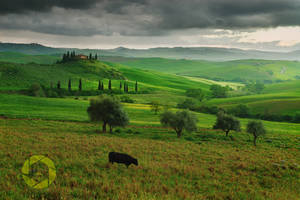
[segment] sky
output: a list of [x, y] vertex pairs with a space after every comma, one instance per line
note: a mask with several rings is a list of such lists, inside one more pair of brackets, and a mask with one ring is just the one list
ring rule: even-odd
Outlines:
[[198, 47], [202, 46], [264, 50], [269, 51], [291, 51], [300, 49], [300, 0], [0, 0], [0, 42], [25, 43], [37, 43], [53, 47], [61, 47], [107, 49], [121, 46], [131, 48], [141, 49], [159, 47]]

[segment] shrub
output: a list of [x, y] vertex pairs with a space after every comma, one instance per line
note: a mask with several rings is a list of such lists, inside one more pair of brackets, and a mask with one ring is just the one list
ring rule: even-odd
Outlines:
[[181, 109], [188, 109], [193, 111], [196, 110], [197, 104], [198, 102], [194, 99], [186, 99], [182, 102], [177, 104], [177, 107]]
[[204, 92], [200, 89], [188, 89], [186, 92], [186, 96], [194, 98], [200, 101], [203, 101], [205, 97], [205, 96]]
[[28, 90], [28, 95], [38, 97], [44, 97], [45, 95], [45, 94], [42, 87], [39, 85], [41, 84], [35, 83], [33, 84], [32, 84]]
[[120, 99], [121, 102], [126, 103], [134, 103], [134, 100], [132, 99], [128, 96], [121, 96]]
[[250, 109], [247, 105], [241, 104], [240, 104], [235, 107], [229, 110], [229, 113], [234, 115], [238, 117], [243, 117], [243, 118], [251, 116]]

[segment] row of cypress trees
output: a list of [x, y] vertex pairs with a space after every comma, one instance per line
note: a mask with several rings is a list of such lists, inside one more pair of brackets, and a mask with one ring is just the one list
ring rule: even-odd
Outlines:
[[[128, 83], [126, 82], [123, 83], [123, 85], [121, 81], [120, 83], [120, 88], [118, 89], [125, 91], [123, 92], [128, 93], [129, 91]], [[98, 90], [103, 91], [104, 91], [104, 85], [103, 81], [99, 80], [98, 85]], [[72, 83], [71, 79], [69, 79], [68, 84], [68, 90], [71, 91], [72, 91]], [[78, 90], [81, 91], [82, 91], [82, 80], [80, 77], [79, 81]], [[108, 85], [108, 90], [112, 90], [112, 82], [113, 81], [109, 80]], [[56, 87], [57, 89], [61, 89], [61, 83], [62, 82], [58, 81]], [[135, 87], [135, 91], [137, 94], [138, 90], [138, 83], [136, 80]], [[50, 88], [53, 89], [53, 83], [51, 83]]]

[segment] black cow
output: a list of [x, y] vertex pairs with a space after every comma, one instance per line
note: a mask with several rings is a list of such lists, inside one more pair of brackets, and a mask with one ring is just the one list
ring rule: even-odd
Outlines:
[[133, 164], [138, 165], [138, 160], [126, 154], [114, 152], [110, 152], [109, 155], [109, 162], [113, 164], [114, 162], [119, 163], [125, 164], [127, 167], [128, 169], [129, 165]]

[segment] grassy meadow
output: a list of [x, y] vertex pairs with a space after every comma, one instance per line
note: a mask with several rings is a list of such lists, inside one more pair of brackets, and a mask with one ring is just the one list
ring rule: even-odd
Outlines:
[[[215, 115], [194, 112], [198, 119], [197, 131], [190, 133], [184, 132], [183, 137], [178, 139], [174, 130], [160, 125], [159, 115], [151, 111], [151, 101], [160, 101], [162, 112], [164, 107], [177, 112], [176, 105], [186, 99], [185, 93], [186, 89], [201, 88], [207, 95], [211, 84], [227, 85], [235, 90], [244, 85], [243, 83], [211, 80], [206, 78], [215, 78], [222, 77], [232, 81], [235, 77], [231, 75], [235, 65], [239, 65], [236, 75], [241, 76], [246, 73], [252, 80], [258, 69], [263, 76], [257, 75], [259, 80], [292, 79], [284, 82], [268, 84], [262, 94], [206, 100], [204, 104], [213, 106], [228, 107], [244, 103], [257, 112], [263, 112], [266, 108], [275, 113], [297, 113], [300, 109], [300, 82], [294, 79], [300, 69], [298, 62], [250, 60], [223, 62], [176, 60], [155, 58], [147, 59], [126, 59], [118, 63], [82, 61], [57, 64], [49, 63], [56, 56], [44, 57], [19, 55], [12, 53], [0, 53], [0, 199], [142, 199], [180, 200], [185, 199], [237, 200], [244, 199], [277, 199], [298, 200], [300, 196], [300, 124], [263, 121], [267, 131], [267, 135], [258, 139], [258, 144], [255, 148], [252, 143], [253, 137], [245, 132], [249, 119], [240, 119], [242, 132], [230, 132], [230, 137], [226, 137], [224, 131], [212, 129], [216, 119]], [[134, 84], [138, 80], [140, 93], [117, 94], [118, 99], [125, 95], [135, 102], [122, 104], [130, 119], [129, 125], [123, 128], [115, 128], [113, 133], [101, 133], [101, 123], [90, 122], [87, 112], [89, 100], [96, 96], [70, 96], [58, 98], [35, 97], [22, 95], [17, 91], [28, 88], [32, 83], [39, 83], [47, 87], [53, 82], [61, 81], [63, 89], [67, 89], [68, 80], [72, 78], [72, 89], [77, 91], [78, 81], [81, 77], [83, 84], [83, 90], [96, 90], [100, 79], [106, 86], [111, 78], [113, 89], [118, 90], [120, 82], [129, 82], [130, 91], [134, 91]], [[53, 161], [56, 167], [57, 177], [49, 188], [39, 190], [33, 189], [26, 185], [22, 177], [21, 170], [23, 163], [32, 155], [45, 155]], [[108, 163], [108, 155], [109, 151], [114, 151], [127, 153], [138, 159], [139, 166], [112, 165]], [[283, 65], [287, 67], [286, 74], [280, 72]], [[266, 75], [268, 70], [273, 70], [273, 76]], [[32, 63], [35, 58], [39, 64]], [[250, 68], [255, 70], [249, 74]]]
[[[297, 61], [252, 60], [238, 60], [222, 62], [218, 62], [197, 60], [173, 59], [157, 58], [118, 58], [116, 61], [125, 65], [141, 69], [146, 69], [169, 73], [186, 76], [220, 80], [231, 81], [238, 81], [257, 80], [261, 81], [268, 80], [266, 81], [285, 80], [297, 80], [296, 75], [300, 75], [299, 62]], [[113, 57], [105, 57], [106, 60], [115, 61]]]

